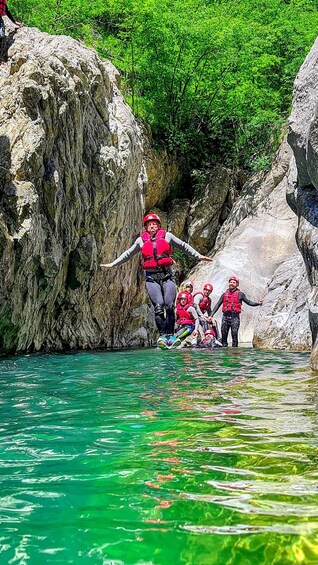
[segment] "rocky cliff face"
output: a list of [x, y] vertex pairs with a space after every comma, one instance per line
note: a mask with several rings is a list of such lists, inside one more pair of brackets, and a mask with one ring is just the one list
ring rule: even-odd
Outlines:
[[[318, 166], [318, 38], [295, 79], [292, 113], [289, 120], [288, 142], [292, 150], [292, 155], [287, 145], [283, 145], [271, 174], [262, 179], [256, 177], [245, 186], [242, 197], [236, 202], [216, 241], [214, 267], [198, 266], [193, 274], [200, 286], [206, 279], [215, 283], [215, 300], [226, 286], [226, 278], [231, 271], [242, 279], [242, 288], [252, 298], [257, 299], [263, 294], [266, 298], [258, 316], [254, 310], [245, 307], [242, 319], [241, 339], [254, 342], [256, 346], [297, 349], [309, 349], [312, 342], [311, 366], [318, 371]], [[290, 211], [286, 208], [285, 193], [290, 207]], [[295, 219], [290, 214], [291, 210], [295, 213]]]
[[[93, 51], [67, 37], [55, 37], [27, 28], [18, 31], [10, 48], [8, 62], [0, 67], [0, 351], [27, 351], [148, 345], [154, 329], [145, 297], [138, 257], [128, 265], [105, 273], [99, 267], [100, 262], [109, 262], [126, 248], [140, 232], [140, 220], [145, 208], [162, 205], [164, 225], [180, 237], [188, 236], [192, 244], [205, 254], [210, 250], [220, 226], [224, 222], [215, 243], [213, 264], [199, 264], [191, 275], [198, 289], [207, 281], [214, 283], [213, 304], [224, 290], [230, 273], [240, 276], [242, 290], [252, 299], [266, 298], [261, 309], [244, 306], [240, 339], [265, 347], [307, 348], [310, 342], [306, 298], [309, 293], [311, 328], [314, 342], [312, 365], [318, 369], [317, 248], [317, 179], [316, 158], [318, 144], [316, 119], [318, 91], [316, 72], [318, 49], [316, 45], [297, 77], [289, 139], [294, 151], [296, 163], [287, 144], [283, 145], [271, 174], [253, 177], [232, 207], [238, 189], [230, 173], [221, 167], [212, 171], [205, 184], [197, 187], [194, 198], [177, 198], [167, 207], [175, 185], [182, 183], [180, 170], [166, 154], [154, 156], [148, 146], [145, 150], [140, 129], [118, 90], [118, 76], [113, 66], [102, 62]], [[297, 244], [304, 257], [311, 290], [294, 240], [297, 218], [286, 204], [286, 189], [290, 205], [298, 216]], [[147, 178], [145, 163], [149, 172], [149, 190], [145, 191]]]
[[[199, 264], [191, 275], [198, 289], [206, 282], [212, 282], [214, 289], [212, 297], [213, 306], [228, 285], [228, 277], [233, 274], [239, 277], [241, 290], [252, 300], [257, 301], [264, 297], [264, 304], [261, 308], [244, 305], [241, 319], [240, 342], [253, 342], [257, 346], [273, 348], [308, 349], [310, 343], [306, 302], [306, 282], [300, 255], [297, 250], [295, 240], [296, 218], [286, 203], [286, 190], [291, 176], [295, 176], [295, 171], [290, 168], [292, 153], [288, 145], [283, 143], [271, 172], [266, 175], [257, 175], [244, 187], [242, 195], [236, 202], [228, 218], [220, 230], [215, 246], [214, 263], [203, 265]], [[216, 317], [221, 322], [221, 311]]]
[[318, 38], [301, 68], [295, 82], [292, 111], [289, 121], [289, 131], [288, 140], [293, 150], [297, 171], [297, 176], [289, 185], [288, 195], [290, 205], [297, 215], [298, 221], [296, 236], [298, 247], [303, 257], [311, 289], [308, 293], [309, 319], [312, 336], [312, 345], [311, 363], [313, 368], [318, 370], [318, 70]]
[[67, 37], [50, 36], [30, 28], [21, 28], [8, 52], [8, 62], [0, 67], [0, 236], [1, 240], [0, 255], [0, 343], [2, 351], [77, 348], [148, 344], [147, 327], [147, 310], [138, 274], [139, 263], [137, 258], [131, 262], [129, 270], [121, 268], [104, 273], [98, 266], [101, 261], [109, 261], [122, 252], [140, 231], [139, 223], [143, 213], [144, 186], [146, 181], [141, 133], [129, 108], [124, 102], [118, 90], [116, 71], [112, 65], [101, 62], [94, 51]]

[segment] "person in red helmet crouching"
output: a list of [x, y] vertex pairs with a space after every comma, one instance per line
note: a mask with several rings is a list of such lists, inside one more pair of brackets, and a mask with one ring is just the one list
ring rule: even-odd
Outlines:
[[221, 305], [223, 314], [222, 317], [221, 329], [222, 339], [222, 346], [227, 348], [228, 342], [227, 342], [229, 330], [231, 329], [232, 343], [232, 347], [238, 347], [238, 333], [240, 325], [240, 314], [242, 310], [242, 304], [243, 302], [252, 307], [260, 306], [263, 302], [261, 299], [259, 302], [254, 302], [248, 299], [244, 293], [239, 290], [239, 279], [235, 276], [231, 276], [229, 279], [229, 287], [221, 296], [219, 300], [214, 307], [211, 314], [213, 317]]
[[175, 348], [181, 346], [184, 339], [191, 335], [193, 338], [197, 338], [199, 326], [199, 316], [189, 297], [189, 292], [183, 291], [177, 295], [176, 314], [176, 334], [170, 338], [167, 345], [169, 347]]
[[103, 268], [109, 268], [121, 265], [126, 262], [139, 252], [141, 252], [144, 272], [145, 272], [146, 286], [147, 291], [154, 308], [156, 324], [160, 335], [158, 341], [158, 345], [168, 343], [170, 336], [174, 335], [175, 317], [175, 311], [176, 285], [172, 270], [173, 261], [171, 256], [173, 247], [199, 260], [212, 261], [212, 259], [202, 255], [189, 245], [175, 236], [171, 233], [161, 228], [161, 221], [158, 215], [150, 213], [144, 217], [143, 222], [144, 230], [131, 247], [125, 251], [115, 260], [111, 263], [103, 263], [99, 266]]

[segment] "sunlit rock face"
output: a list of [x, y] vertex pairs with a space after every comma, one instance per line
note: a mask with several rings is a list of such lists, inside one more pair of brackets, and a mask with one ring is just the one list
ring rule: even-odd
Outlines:
[[318, 371], [318, 236], [318, 97], [318, 39], [314, 45], [301, 68], [295, 80], [292, 111], [289, 121], [289, 128], [288, 141], [293, 150], [297, 171], [297, 177], [294, 182], [289, 184], [289, 202], [298, 217], [298, 224], [296, 234], [297, 245], [303, 257], [311, 289], [308, 295], [309, 319], [312, 336], [311, 366]]
[[308, 308], [307, 299], [310, 289], [303, 260], [298, 250], [290, 258], [285, 261], [276, 269], [270, 282], [269, 283], [265, 300], [261, 310], [261, 314], [254, 331], [253, 344], [257, 346], [279, 349], [308, 350], [310, 343], [310, 330], [308, 322]]
[[145, 209], [149, 211], [156, 208], [165, 210], [167, 201], [171, 201], [171, 193], [179, 188], [183, 183], [182, 163], [173, 155], [169, 154], [165, 148], [161, 147], [154, 148], [150, 131], [144, 131], [143, 141], [144, 143], [144, 151], [145, 155], [144, 159], [146, 168], [148, 181], [145, 199]]
[[1, 200], [0, 233], [1, 242], [0, 271], [1, 275], [0, 338], [1, 351], [58, 350], [68, 348], [119, 347], [123, 345], [148, 345], [148, 313], [140, 280], [138, 257], [131, 261], [129, 269], [121, 267], [104, 273], [99, 267], [99, 262], [109, 262], [122, 252], [140, 232], [145, 181], [141, 135], [137, 123], [118, 90], [116, 71], [112, 65], [103, 63], [93, 50], [68, 37], [48, 35], [31, 28], [21, 28], [8, 52], [8, 62], [0, 67], [0, 178]]
[[207, 169], [203, 179], [197, 182], [190, 209], [187, 225], [189, 242], [204, 255], [211, 249], [215, 242], [222, 223], [228, 215], [236, 196], [237, 180], [236, 176], [233, 171], [220, 165], [217, 165], [210, 169]]
[[[240, 289], [254, 302], [264, 299], [264, 304], [260, 307], [243, 306], [241, 317], [240, 342], [252, 342], [259, 347], [302, 349], [307, 349], [309, 345], [308, 312], [304, 291], [306, 284], [300, 257], [295, 242], [296, 217], [286, 203], [286, 191], [289, 176], [296, 173], [290, 170], [292, 153], [287, 143], [283, 143], [271, 172], [266, 175], [256, 175], [244, 188], [241, 196], [235, 203], [230, 215], [222, 227], [216, 240], [214, 260], [212, 264], [199, 264], [191, 275], [198, 289], [206, 282], [212, 282], [214, 289], [212, 296], [212, 307], [228, 286], [229, 275], [236, 275], [240, 281]], [[221, 323], [221, 307], [216, 316], [217, 320]]]

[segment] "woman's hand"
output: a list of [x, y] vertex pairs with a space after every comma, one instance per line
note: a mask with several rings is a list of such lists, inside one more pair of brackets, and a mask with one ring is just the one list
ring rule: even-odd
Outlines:
[[199, 259], [200, 260], [206, 261], [208, 262], [212, 262], [213, 260], [213, 259], [207, 256], [201, 255]]
[[103, 268], [110, 268], [112, 267], [112, 263], [107, 263], [109, 264], [100, 264], [100, 267]]

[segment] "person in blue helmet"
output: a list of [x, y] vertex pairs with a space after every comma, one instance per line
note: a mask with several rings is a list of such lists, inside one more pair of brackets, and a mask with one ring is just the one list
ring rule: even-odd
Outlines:
[[116, 259], [111, 263], [103, 263], [99, 266], [103, 268], [110, 268], [122, 265], [141, 251], [146, 281], [146, 289], [154, 307], [156, 324], [160, 335], [157, 343], [159, 346], [167, 344], [170, 338], [174, 334], [175, 318], [175, 302], [177, 289], [172, 270], [173, 261], [171, 256], [172, 254], [172, 247], [182, 251], [198, 260], [211, 261], [213, 260], [209, 257], [202, 255], [189, 245], [175, 236], [171, 233], [161, 228], [161, 221], [158, 215], [153, 213], [148, 213], [143, 220], [144, 232], [139, 236], [131, 247], [125, 251]]

